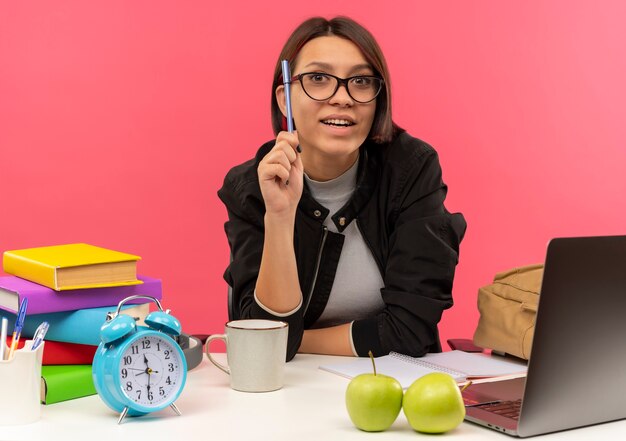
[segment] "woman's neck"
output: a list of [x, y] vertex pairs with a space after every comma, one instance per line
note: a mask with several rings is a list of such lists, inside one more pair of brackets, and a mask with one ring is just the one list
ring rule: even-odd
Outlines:
[[312, 153], [303, 148], [302, 156], [302, 160], [305, 172], [310, 179], [321, 182], [328, 181], [336, 178], [344, 173], [353, 166], [358, 159], [359, 155], [359, 149], [345, 156], [329, 156]]

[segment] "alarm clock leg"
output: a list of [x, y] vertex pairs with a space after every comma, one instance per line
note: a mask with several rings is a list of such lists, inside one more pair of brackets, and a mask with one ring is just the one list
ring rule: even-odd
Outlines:
[[178, 408], [177, 407], [173, 402], [170, 406], [175, 412], [176, 414], [180, 416], [182, 415]]
[[120, 415], [120, 416], [118, 420], [118, 425], [121, 424], [121, 423], [126, 416], [129, 409], [128, 407], [125, 407]]

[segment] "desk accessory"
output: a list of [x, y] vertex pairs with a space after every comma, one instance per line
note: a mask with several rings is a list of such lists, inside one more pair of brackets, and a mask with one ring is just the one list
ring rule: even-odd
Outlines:
[[7, 346], [8, 322], [8, 320], [4, 317], [3, 316], [1, 320], [0, 343], [0, 361], [3, 361], [5, 359], [5, 355]]
[[11, 346], [10, 346], [8, 358], [12, 358], [13, 355], [22, 332], [28, 304], [28, 299], [24, 298], [21, 302], [15, 323]]
[[23, 349], [15, 351], [13, 357], [8, 360], [0, 361], [0, 391], [2, 399], [0, 399], [0, 425], [26, 424], [39, 420], [41, 412], [40, 394], [41, 374], [41, 365], [45, 342], [32, 351], [32, 341], [28, 340]]
[[[243, 392], [268, 392], [280, 389], [283, 385], [288, 333], [288, 324], [280, 321], [253, 319], [231, 321], [225, 324], [225, 334], [215, 334], [208, 337], [205, 346], [205, 351], [210, 361], [221, 370], [229, 375], [231, 388]], [[210, 351], [210, 343], [214, 340], [222, 340], [226, 345], [228, 367], [214, 360]]]
[[201, 362], [203, 357], [203, 342], [195, 336], [181, 333], [175, 340], [183, 351], [187, 364], [187, 371], [191, 370], [198, 366]]
[[58, 291], [64, 290], [114, 286], [134, 285], [143, 283], [136, 278], [136, 267], [139, 256], [124, 253], [82, 243], [78, 243], [18, 250], [5, 251], [3, 257], [3, 267], [5, 272], [49, 287]]
[[475, 345], [471, 339], [461, 338], [456, 338], [454, 339], [447, 339], [447, 342], [451, 350], [459, 350], [465, 352], [471, 352], [480, 353], [485, 352], [483, 348]]
[[[393, 352], [388, 355], [376, 358], [377, 369], [380, 373], [391, 376], [397, 379], [406, 390], [416, 379], [433, 372], [443, 372], [449, 374], [458, 382], [471, 378], [492, 377], [510, 375], [524, 375], [527, 368], [525, 364], [516, 360], [510, 360], [497, 356], [491, 356], [484, 354], [468, 353], [460, 351], [451, 351], [447, 352], [427, 354], [422, 357], [416, 358]], [[360, 374], [371, 372], [371, 361], [366, 358], [359, 358], [343, 363], [321, 365], [320, 369], [348, 378], [352, 378]]]
[[291, 133], [294, 131], [293, 119], [292, 114], [291, 97], [290, 93], [291, 75], [288, 60], [282, 60], [281, 65], [282, 69], [283, 83], [285, 95], [286, 106], [286, 110], [287, 116], [286, 116], [288, 132]]
[[[288, 60], [284, 59], [281, 63], [283, 80], [283, 84], [285, 92], [286, 113], [287, 127], [288, 132], [291, 133], [294, 131], [294, 124], [292, 112], [291, 97], [291, 93], [290, 89], [291, 83], [291, 73]], [[297, 145], [296, 149], [298, 153], [302, 152], [301, 146]], [[232, 314], [229, 313], [229, 318], [232, 318]]]
[[33, 339], [32, 349], [30, 350], [36, 350], [37, 347], [42, 343], [49, 328], [49, 323], [45, 321], [40, 324], [40, 325], [35, 332]]
[[[109, 316], [101, 329], [101, 341], [93, 361], [93, 379], [98, 393], [104, 402], [112, 409], [120, 413], [118, 424], [127, 416], [140, 416], [170, 407], [180, 416], [180, 412], [174, 403], [182, 391], [186, 381], [187, 365], [183, 351], [173, 338], [181, 334], [181, 323], [162, 308], [158, 299], [146, 296], [132, 296], [121, 301], [115, 313]], [[123, 303], [142, 297], [153, 301], [160, 310], [150, 313], [145, 320], [146, 326], [138, 326], [133, 318], [120, 313]]]

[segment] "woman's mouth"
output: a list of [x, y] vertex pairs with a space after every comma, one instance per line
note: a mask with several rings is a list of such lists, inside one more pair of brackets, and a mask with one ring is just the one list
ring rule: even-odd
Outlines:
[[354, 125], [355, 125], [355, 123], [351, 121], [343, 119], [327, 119], [321, 121], [323, 124], [334, 127], [348, 127]]

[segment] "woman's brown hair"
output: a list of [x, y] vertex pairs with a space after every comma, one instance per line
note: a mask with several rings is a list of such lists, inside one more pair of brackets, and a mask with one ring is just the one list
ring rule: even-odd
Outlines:
[[350, 18], [339, 16], [330, 20], [320, 17], [314, 17], [307, 20], [295, 29], [284, 46], [277, 61], [273, 78], [271, 108], [273, 130], [275, 134], [285, 129], [286, 121], [278, 105], [275, 94], [276, 88], [282, 84], [282, 74], [281, 61], [285, 59], [293, 66], [302, 47], [312, 39], [323, 36], [337, 36], [349, 40], [358, 47], [374, 71], [374, 74], [384, 79], [384, 86], [376, 100], [376, 110], [372, 126], [368, 138], [377, 143], [388, 143], [400, 129], [392, 120], [391, 103], [391, 87], [388, 69], [385, 59], [379, 46], [370, 32], [362, 26]]

